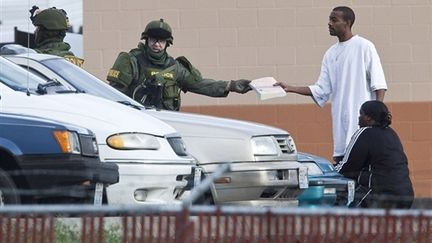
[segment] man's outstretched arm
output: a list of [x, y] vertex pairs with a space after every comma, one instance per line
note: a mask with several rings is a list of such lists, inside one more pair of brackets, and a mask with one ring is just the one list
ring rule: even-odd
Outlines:
[[281, 86], [284, 90], [285, 92], [290, 93], [296, 93], [302, 95], [308, 96], [312, 96], [312, 93], [309, 87], [305, 86], [294, 86], [286, 84], [282, 82], [277, 82], [279, 83], [274, 84], [274, 86]]

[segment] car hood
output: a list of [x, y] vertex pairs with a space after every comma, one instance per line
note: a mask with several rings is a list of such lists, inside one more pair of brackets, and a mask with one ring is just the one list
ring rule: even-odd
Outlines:
[[85, 134], [94, 134], [87, 129], [81, 126], [73, 125], [65, 122], [59, 123], [56, 121], [51, 119], [47, 119], [39, 116], [26, 115], [1, 112], [0, 115], [0, 125], [11, 124], [19, 124], [23, 126], [40, 127], [44, 127], [48, 126], [53, 127], [57, 127], [60, 129], [64, 129], [65, 127], [68, 129], [72, 129], [80, 133]]
[[84, 126], [96, 132], [99, 142], [105, 141], [107, 136], [112, 135], [113, 132], [117, 133], [128, 132], [138, 132], [151, 134], [157, 136], [164, 136], [178, 132], [169, 125], [149, 115], [128, 108], [123, 105], [105, 99], [85, 94], [68, 94], [46, 95], [41, 96], [37, 95], [27, 95], [22, 92], [10, 91], [16, 94], [5, 95], [7, 88], [2, 90], [2, 98], [0, 102], [0, 111], [40, 116], [60, 121]]
[[249, 138], [254, 136], [273, 135], [288, 135], [288, 133], [284, 130], [266, 125], [257, 123], [238, 120], [190, 113], [184, 112], [163, 111], [161, 110], [149, 109], [151, 110], [145, 110], [145, 112], [173, 126], [183, 137], [192, 136], [196, 136], [199, 128], [199, 135], [209, 137], [238, 137], [240, 136]]
[[323, 157], [321, 157], [307, 153], [302, 152], [298, 152], [298, 160], [300, 163], [303, 162], [307, 162], [314, 161], [320, 168], [324, 173], [337, 173], [332, 163], [328, 160]]
[[[287, 137], [288, 133], [284, 130], [261, 124], [231, 119], [182, 112], [166, 111], [159, 111], [153, 109], [144, 111], [148, 114], [150, 114], [174, 127], [180, 133], [186, 144], [188, 150], [197, 160], [201, 165], [214, 163], [237, 162], [251, 162], [256, 160], [251, 145], [251, 138], [257, 136], [272, 136]], [[290, 160], [295, 161], [297, 154], [293, 154], [276, 156], [271, 158], [266, 158], [270, 161]]]

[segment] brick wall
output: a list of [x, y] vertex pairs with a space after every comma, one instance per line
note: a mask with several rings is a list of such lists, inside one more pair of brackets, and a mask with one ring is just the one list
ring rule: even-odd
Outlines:
[[[241, 105], [219, 106], [193, 106], [183, 107], [182, 111], [239, 119], [257, 122], [278, 127], [290, 132], [295, 140], [298, 150], [322, 156], [332, 161], [332, 143], [331, 124], [330, 105], [327, 105], [322, 109], [315, 105], [309, 104], [303, 104], [295, 105]], [[409, 161], [409, 166], [411, 174], [411, 179], [415, 188], [415, 193], [417, 197], [432, 197], [432, 102], [413, 102], [409, 103], [395, 102], [387, 103], [393, 115], [393, 122], [392, 126], [397, 132], [401, 139]]]

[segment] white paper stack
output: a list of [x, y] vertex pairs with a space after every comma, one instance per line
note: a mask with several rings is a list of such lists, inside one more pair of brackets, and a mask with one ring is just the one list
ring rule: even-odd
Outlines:
[[256, 79], [251, 81], [250, 85], [252, 89], [256, 91], [260, 98], [260, 100], [264, 100], [273, 98], [286, 96], [286, 93], [281, 86], [273, 86], [273, 85], [278, 82], [272, 77], [264, 77], [262, 78]]

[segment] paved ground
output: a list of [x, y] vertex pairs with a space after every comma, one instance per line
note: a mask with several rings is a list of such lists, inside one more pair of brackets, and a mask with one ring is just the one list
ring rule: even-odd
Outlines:
[[432, 198], [415, 198], [413, 204], [411, 208], [414, 209], [432, 209]]

